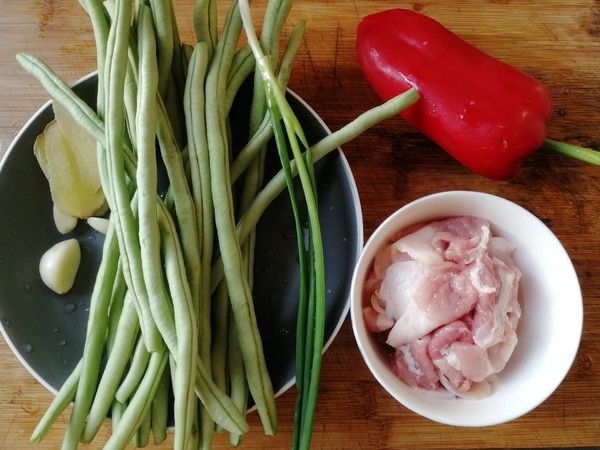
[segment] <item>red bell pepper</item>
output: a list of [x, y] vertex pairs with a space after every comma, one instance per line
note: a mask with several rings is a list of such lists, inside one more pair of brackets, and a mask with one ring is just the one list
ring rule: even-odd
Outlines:
[[387, 100], [414, 86], [422, 98], [399, 115], [410, 124], [471, 170], [483, 176], [498, 180], [508, 180], [517, 174], [524, 159], [541, 146], [546, 137], [546, 124], [552, 112], [552, 102], [549, 93], [541, 83], [523, 72], [490, 56], [471, 45], [430, 17], [406, 9], [393, 9], [366, 16], [357, 28], [356, 48], [358, 60], [367, 79], [375, 91], [383, 100]]

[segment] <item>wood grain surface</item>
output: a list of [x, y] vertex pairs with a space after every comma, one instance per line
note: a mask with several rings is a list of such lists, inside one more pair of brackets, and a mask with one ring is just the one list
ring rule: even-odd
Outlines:
[[[343, 147], [354, 174], [362, 202], [366, 238], [389, 213], [420, 196], [444, 190], [469, 189], [497, 194], [523, 205], [539, 217], [558, 235], [571, 257], [581, 281], [586, 319], [579, 352], [564, 382], [550, 398], [528, 415], [503, 425], [480, 429], [460, 428], [436, 424], [409, 411], [387, 395], [370, 374], [357, 349], [348, 317], [324, 359], [313, 441], [314, 449], [342, 449], [547, 447], [600, 446], [600, 169], [553, 155], [538, 153], [526, 161], [519, 176], [508, 182], [494, 182], [472, 174], [396, 117], [380, 124]], [[552, 138], [600, 149], [600, 0], [446, 0], [414, 2], [373, 0], [296, 0], [288, 23], [306, 19], [307, 33], [289, 85], [314, 108], [334, 131], [379, 102], [360, 72], [354, 53], [355, 29], [360, 19], [370, 13], [393, 7], [413, 8], [437, 19], [481, 49], [528, 72], [545, 83], [554, 98], [555, 111], [547, 127]], [[15, 54], [22, 51], [37, 54], [70, 83], [95, 69], [95, 49], [89, 21], [76, 0], [2, 0], [0, 15], [0, 156], [4, 154], [24, 122], [49, 98], [42, 88], [16, 64]], [[20, 365], [4, 340], [0, 339], [0, 449], [34, 448], [27, 439], [53, 396]], [[281, 430], [276, 437], [264, 437], [256, 413], [249, 416], [251, 431], [245, 438], [242, 449], [289, 448], [295, 392], [293, 388], [277, 399]], [[193, 0], [176, 0], [175, 5], [183, 41], [191, 42]], [[69, 414], [64, 414], [39, 448], [59, 448]], [[81, 448], [101, 448], [109, 431], [106, 426], [94, 444]], [[230, 448], [225, 436], [216, 437], [213, 448]], [[259, 24], [262, 1], [257, 1], [255, 22]], [[222, 17], [230, 1], [218, 1]], [[160, 448], [170, 448], [172, 438]]]

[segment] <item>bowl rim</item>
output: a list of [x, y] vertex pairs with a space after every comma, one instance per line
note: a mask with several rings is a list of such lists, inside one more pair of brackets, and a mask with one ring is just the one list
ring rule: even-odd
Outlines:
[[[399, 208], [386, 218], [374, 231], [365, 244], [351, 282], [351, 306], [350, 311], [353, 333], [363, 359], [371, 373], [385, 390], [400, 403], [413, 412], [439, 423], [453, 426], [480, 427], [498, 425], [513, 420], [530, 412], [552, 395], [562, 382], [570, 370], [578, 352], [583, 330], [583, 318], [584, 314], [582, 293], [578, 277], [572, 262], [566, 250], [556, 235], [536, 216], [521, 205], [500, 196], [484, 192], [464, 190], [454, 190], [434, 193], [416, 199]], [[453, 414], [431, 411], [391, 387], [390, 382], [402, 384], [409, 391], [418, 391], [402, 383], [372, 350], [371, 337], [375, 335], [366, 330], [362, 314], [362, 300], [361, 287], [375, 253], [392, 235], [395, 230], [390, 229], [400, 216], [411, 210], [419, 207], [424, 203], [435, 201], [447, 201], [457, 198], [468, 198], [472, 201], [485, 201], [511, 208], [526, 217], [547, 233], [545, 237], [553, 241], [555, 249], [568, 264], [563, 270], [572, 282], [573, 313], [569, 328], [568, 354], [561, 358], [560, 371], [553, 373], [546, 394], [531, 398], [526, 406], [508, 412], [501, 412], [495, 418], [469, 417], [462, 420]], [[452, 399], [456, 402], [469, 402], [470, 400]], [[442, 213], [438, 217], [449, 217], [450, 215]], [[427, 221], [436, 219], [428, 217], [421, 220]], [[405, 226], [415, 222], [414, 222], [406, 221]]]

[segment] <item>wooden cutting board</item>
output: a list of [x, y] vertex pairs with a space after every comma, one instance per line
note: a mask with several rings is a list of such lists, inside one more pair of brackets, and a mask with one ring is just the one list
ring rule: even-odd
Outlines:
[[[440, 425], [416, 415], [394, 401], [378, 385], [359, 356], [348, 318], [325, 356], [313, 440], [314, 448], [335, 449], [554, 447], [600, 446], [600, 169], [548, 154], [536, 154], [526, 162], [520, 175], [510, 182], [492, 182], [469, 172], [397, 118], [378, 125], [344, 147], [360, 193], [366, 238], [393, 210], [420, 196], [443, 190], [472, 189], [500, 195], [524, 205], [553, 229], [571, 256], [580, 279], [584, 299], [585, 321], [580, 349], [573, 366], [558, 390], [534, 411], [510, 423], [483, 429], [466, 429]], [[289, 85], [307, 101], [334, 131], [379, 102], [361, 74], [354, 55], [355, 28], [362, 16], [391, 7], [407, 7], [432, 16], [481, 49], [528, 72], [545, 83], [554, 98], [555, 112], [547, 127], [551, 138], [600, 149], [600, 2], [591, 0], [473, 0], [412, 2], [373, 0], [296, 0], [288, 24], [304, 19], [307, 24], [306, 36]], [[0, 155], [4, 154], [18, 131], [48, 96], [34, 79], [25, 74], [15, 61], [15, 53], [25, 51], [41, 57], [70, 83], [95, 69], [95, 49], [90, 25], [77, 0], [3, 0], [0, 17]], [[0, 449], [31, 448], [27, 439], [53, 396], [22, 367], [4, 340], [0, 338]], [[263, 436], [256, 414], [248, 416], [252, 429], [245, 438], [242, 449], [289, 448], [295, 390], [291, 389], [277, 400], [281, 432], [275, 437]], [[193, 0], [176, 0], [175, 6], [183, 41], [191, 41]], [[69, 416], [65, 412], [39, 448], [58, 448]], [[110, 430], [104, 428], [96, 443], [84, 448], [100, 448]], [[226, 436], [217, 436], [213, 448], [229, 448]], [[218, 2], [221, 19], [229, 1]], [[265, 2], [256, 0], [256, 23], [260, 23], [259, 6]], [[171, 439], [160, 448], [170, 448]]]

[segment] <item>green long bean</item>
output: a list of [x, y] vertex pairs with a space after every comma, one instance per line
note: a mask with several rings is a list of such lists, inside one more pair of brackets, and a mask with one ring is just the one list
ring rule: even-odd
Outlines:
[[88, 416], [85, 427], [81, 435], [81, 442], [88, 443], [92, 441], [105, 419], [114, 399], [128, 364], [130, 355], [139, 331], [139, 320], [131, 298], [127, 298], [123, 311], [120, 315], [119, 326], [101, 378], [98, 384]]
[[130, 350], [127, 354], [132, 354], [129, 362], [127, 373], [122, 376], [122, 380], [117, 389], [111, 396], [121, 403], [126, 404], [133, 395], [147, 368], [151, 354], [147, 349], [143, 340], [139, 339], [136, 343], [134, 339], [132, 343], [134, 347], [133, 352]]
[[114, 218], [121, 256], [124, 262], [124, 272], [129, 288], [133, 290], [141, 317], [140, 321], [143, 334], [149, 349], [153, 351], [161, 347], [160, 338], [155, 324], [151, 318], [148, 295], [142, 273], [141, 252], [137, 236], [136, 223], [130, 205], [131, 200], [128, 191], [124, 168], [125, 166], [122, 150], [123, 137], [125, 133], [125, 121], [123, 104], [125, 77], [128, 57], [129, 29], [132, 5], [130, 0], [117, 0], [115, 6], [115, 17], [111, 25], [108, 39], [107, 60], [105, 68], [106, 115], [105, 122], [106, 146], [104, 153], [106, 168], [99, 167], [103, 186], [110, 186], [107, 190], [110, 209]]
[[250, 392], [254, 399], [266, 433], [275, 434], [277, 429], [277, 422], [273, 389], [267, 370], [262, 347], [262, 341], [257, 327], [251, 292], [244, 272], [242, 255], [235, 231], [231, 185], [229, 177], [229, 155], [226, 143], [227, 137], [225, 119], [220, 103], [224, 97], [226, 86], [225, 80], [241, 30], [242, 24], [236, 1], [229, 10], [225, 34], [219, 41], [206, 80], [207, 108], [214, 112], [207, 116], [207, 131], [209, 138], [209, 162], [211, 170], [211, 184], [216, 226], [220, 251], [223, 256], [226, 277], [230, 297], [240, 336], [240, 346], [242, 350]]
[[[199, 291], [195, 301], [199, 327], [199, 355], [205, 363], [208, 371], [213, 372], [210, 366], [212, 333], [211, 328], [211, 306], [209, 286], [210, 270], [214, 244], [213, 212], [212, 199], [210, 191], [210, 171], [208, 166], [205, 162], [208, 158], [208, 145], [206, 136], [205, 113], [205, 103], [203, 87], [209, 60], [209, 52], [208, 45], [204, 42], [199, 42], [194, 48], [189, 63], [183, 99], [184, 105], [184, 116], [186, 121], [188, 157], [190, 176], [190, 185], [196, 218], [197, 234], [199, 250]], [[214, 425], [212, 418], [202, 409], [200, 413], [200, 429], [203, 445], [209, 445]]]
[[[137, 152], [137, 189], [136, 193], [139, 222], [137, 233], [139, 237], [139, 261], [144, 289], [148, 298], [150, 314], [152, 310], [151, 303], [164, 300], [168, 295], [164, 284], [160, 259], [160, 243], [156, 204], [157, 180], [157, 167], [155, 145], [158, 126], [157, 101], [157, 94], [159, 83], [159, 72], [155, 54], [157, 50], [156, 42], [152, 25], [152, 14], [148, 7], [140, 6], [138, 13], [138, 48], [140, 55], [138, 59], [137, 94], [135, 121], [130, 128], [135, 130], [135, 145]], [[161, 296], [158, 300], [153, 299], [154, 296]], [[153, 347], [149, 345], [149, 350], [154, 351]]]
[[162, 239], [163, 260], [165, 264], [165, 273], [171, 295], [176, 326], [177, 348], [172, 348], [171, 352], [174, 356], [177, 366], [176, 371], [172, 374], [175, 405], [176, 426], [180, 427], [180, 431], [175, 434], [177, 448], [182, 448], [194, 429], [192, 421], [196, 411], [195, 392], [198, 355], [198, 331], [195, 310], [189, 285], [186, 278], [186, 270], [183, 253], [177, 243], [175, 225], [172, 221], [163, 220], [159, 222]]
[[104, 448], [107, 450], [119, 450], [125, 448], [128, 443], [131, 442], [136, 432], [139, 428], [144, 419], [146, 414], [150, 408], [154, 394], [158, 388], [164, 370], [167, 364], [169, 356], [167, 349], [163, 347], [164, 348], [152, 353], [148, 368], [138, 388], [134, 397], [126, 407], [118, 423], [118, 427], [114, 429]]
[[174, 201], [174, 212], [173, 216], [177, 222], [180, 240], [186, 244], [181, 246], [185, 262], [185, 271], [190, 287], [192, 297], [196, 299], [200, 294], [200, 248], [194, 201], [190, 189], [185, 173], [184, 162], [173, 131], [164, 105], [158, 98], [158, 126], [157, 135], [160, 151], [170, 184], [170, 188]]
[[[104, 85], [104, 73], [103, 69], [106, 56], [106, 46], [108, 39], [109, 30], [110, 26], [105, 9], [102, 3], [94, 0], [78, 0], [90, 18], [95, 39], [97, 67], [98, 67], [97, 76], [99, 85]], [[104, 117], [104, 91], [100, 89], [97, 94], [96, 105], [96, 109], [97, 113], [100, 117]]]
[[[190, 294], [182, 291], [186, 289], [184, 278], [185, 274], [183, 256], [176, 240], [176, 228], [170, 216], [159, 210], [159, 223], [161, 230], [163, 244], [164, 260], [171, 262], [165, 267], [170, 289], [174, 290], [173, 298], [181, 301], [186, 300], [186, 304], [180, 307], [187, 309], [188, 313], [182, 313], [178, 316], [183, 319], [183, 323], [178, 323], [178, 329], [162, 334], [167, 339], [166, 343], [171, 353], [179, 356], [179, 350], [177, 339], [172, 337], [178, 332], [189, 339], [192, 344], [195, 334], [190, 334], [185, 321], [193, 318]], [[240, 411], [230, 398], [215, 385], [201, 358], [196, 354], [186, 364], [195, 364], [195, 390], [197, 395], [202, 401], [212, 418], [227, 430], [242, 433], [247, 431], [248, 425]], [[186, 386], [178, 383], [181, 390]]]
[[[293, 446], [306, 448], [310, 438], [323, 342], [324, 279], [313, 166], [320, 158], [383, 119], [395, 115], [419, 97], [412, 91], [356, 119], [352, 124], [309, 147], [283, 96], [294, 60], [303, 41], [304, 21], [297, 22], [283, 47], [282, 30], [291, 9], [292, 0], [270, 0], [266, 5], [260, 43], [252, 26], [241, 17], [248, 0], [232, 1], [218, 36], [216, 0], [196, 0], [193, 19], [197, 42], [193, 47], [181, 43], [172, 0], [136, 0], [132, 17], [132, 0], [79, 0], [92, 22], [97, 49], [98, 79], [97, 111], [89, 107], [46, 64], [31, 55], [19, 54], [17, 59], [98, 143], [98, 167], [112, 216], [92, 301], [83, 359], [65, 383], [31, 438], [37, 443], [71, 401], [75, 402], [62, 446], [75, 449], [79, 441], [91, 442], [110, 408], [114, 430], [106, 448], [123, 448], [128, 442], [147, 446], [152, 432], [155, 442], [165, 441], [169, 408], [173, 408], [176, 448], [210, 448], [213, 427], [230, 432], [230, 443], [237, 446], [249, 428], [245, 416], [249, 395], [254, 400], [266, 434], [277, 432], [275, 401], [253, 306], [254, 228], [267, 207], [287, 186], [293, 203], [293, 177], [299, 178], [308, 203], [310, 238], [306, 243], [298, 234], [298, 246], [301, 251], [302, 277], [312, 279], [300, 291], [298, 364], [298, 414]], [[248, 121], [250, 138], [242, 151], [233, 159], [229, 113], [238, 92], [258, 66]], [[263, 164], [267, 142], [275, 135], [283, 169], [265, 185]], [[163, 199], [158, 191], [159, 166], [163, 164], [169, 184]], [[216, 285], [221, 285], [219, 308], [210, 302]], [[295, 205], [295, 220], [300, 230], [300, 212]], [[106, 370], [100, 375], [99, 364], [106, 357]], [[243, 195], [234, 198], [233, 190], [239, 185]], [[317, 330], [302, 337], [305, 327]], [[248, 43], [240, 43], [244, 27]], [[293, 160], [287, 161], [287, 149], [292, 149]], [[172, 391], [174, 406], [168, 403]]]
[[[138, 448], [142, 448], [146, 447], [149, 443], [151, 424], [151, 404], [142, 414], [142, 420], [139, 426], [134, 435], [133, 440], [133, 444]], [[163, 374], [165, 371], [163, 369]], [[158, 385], [156, 389], [158, 389]]]
[[51, 427], [58, 418], [68, 406], [72, 403], [75, 398], [81, 373], [82, 365], [81, 359], [75, 368], [67, 378], [54, 398], [35, 428], [30, 438], [30, 442], [35, 444], [40, 443]]
[[211, 60], [213, 53], [218, 41], [217, 30], [217, 4], [216, 0], [196, 0], [193, 15], [194, 30], [195, 30], [197, 41], [199, 43], [205, 43], [207, 46], [208, 60]]
[[119, 330], [119, 323], [123, 312], [126, 307], [126, 297], [128, 297], [128, 291], [122, 272], [122, 267], [120, 261], [118, 263], [117, 272], [113, 287], [111, 304], [109, 310], [109, 317], [106, 342], [106, 349], [107, 353], [110, 353], [114, 346]]
[[[169, 80], [171, 77], [171, 70], [173, 61], [174, 47], [173, 19], [171, 15], [171, 9], [170, 2], [162, 0], [149, 0], [150, 4], [148, 9], [152, 11], [150, 16], [154, 23], [153, 29], [156, 30], [156, 44], [155, 53], [151, 53], [152, 58], [156, 64], [154, 71], [158, 79], [158, 93], [166, 100], [168, 89]], [[144, 55], [144, 50], [137, 52], [140, 56]], [[137, 42], [143, 42], [143, 38]]]
[[[241, 411], [245, 411], [248, 403], [249, 390], [247, 384], [243, 362], [243, 358], [239, 344], [238, 328], [235, 325], [235, 320], [230, 310], [229, 317], [228, 355], [228, 364], [230, 388], [230, 396], [233, 402], [239, 407]], [[240, 445], [243, 434], [233, 432], [230, 435], [230, 442], [233, 447]]]
[[[104, 145], [105, 140], [103, 123], [86, 103], [74, 94], [71, 88], [42, 61], [32, 55], [20, 54], [17, 57], [22, 66], [39, 80], [53, 98], [60, 102], [80, 123], [89, 132], [100, 142], [100, 146]], [[197, 371], [201, 374], [196, 388], [198, 396], [207, 404], [207, 408], [216, 421], [221, 422], [226, 429], [235, 431], [242, 434], [247, 431], [247, 423], [235, 405], [223, 393], [218, 391], [204, 368], [199, 366]], [[132, 182], [136, 180], [135, 169], [138, 160], [129, 149], [123, 147], [127, 173]], [[159, 218], [168, 216], [168, 212], [160, 202], [159, 205]]]
[[118, 249], [113, 235], [114, 229], [111, 221], [104, 245], [102, 262], [98, 271], [100, 283], [95, 284], [90, 302], [89, 325], [87, 329], [79, 379], [73, 407], [63, 442], [63, 449], [76, 448], [85, 425], [85, 421], [93, 400], [96, 385], [99, 374], [103, 347], [104, 347], [108, 322], [108, 313], [112, 296], [112, 286], [116, 276], [116, 270], [118, 266]]
[[170, 403], [169, 405], [170, 385], [170, 372], [166, 369], [163, 373], [151, 406], [151, 427], [154, 440], [154, 444], [158, 445], [166, 440], [167, 436], [169, 413]]

